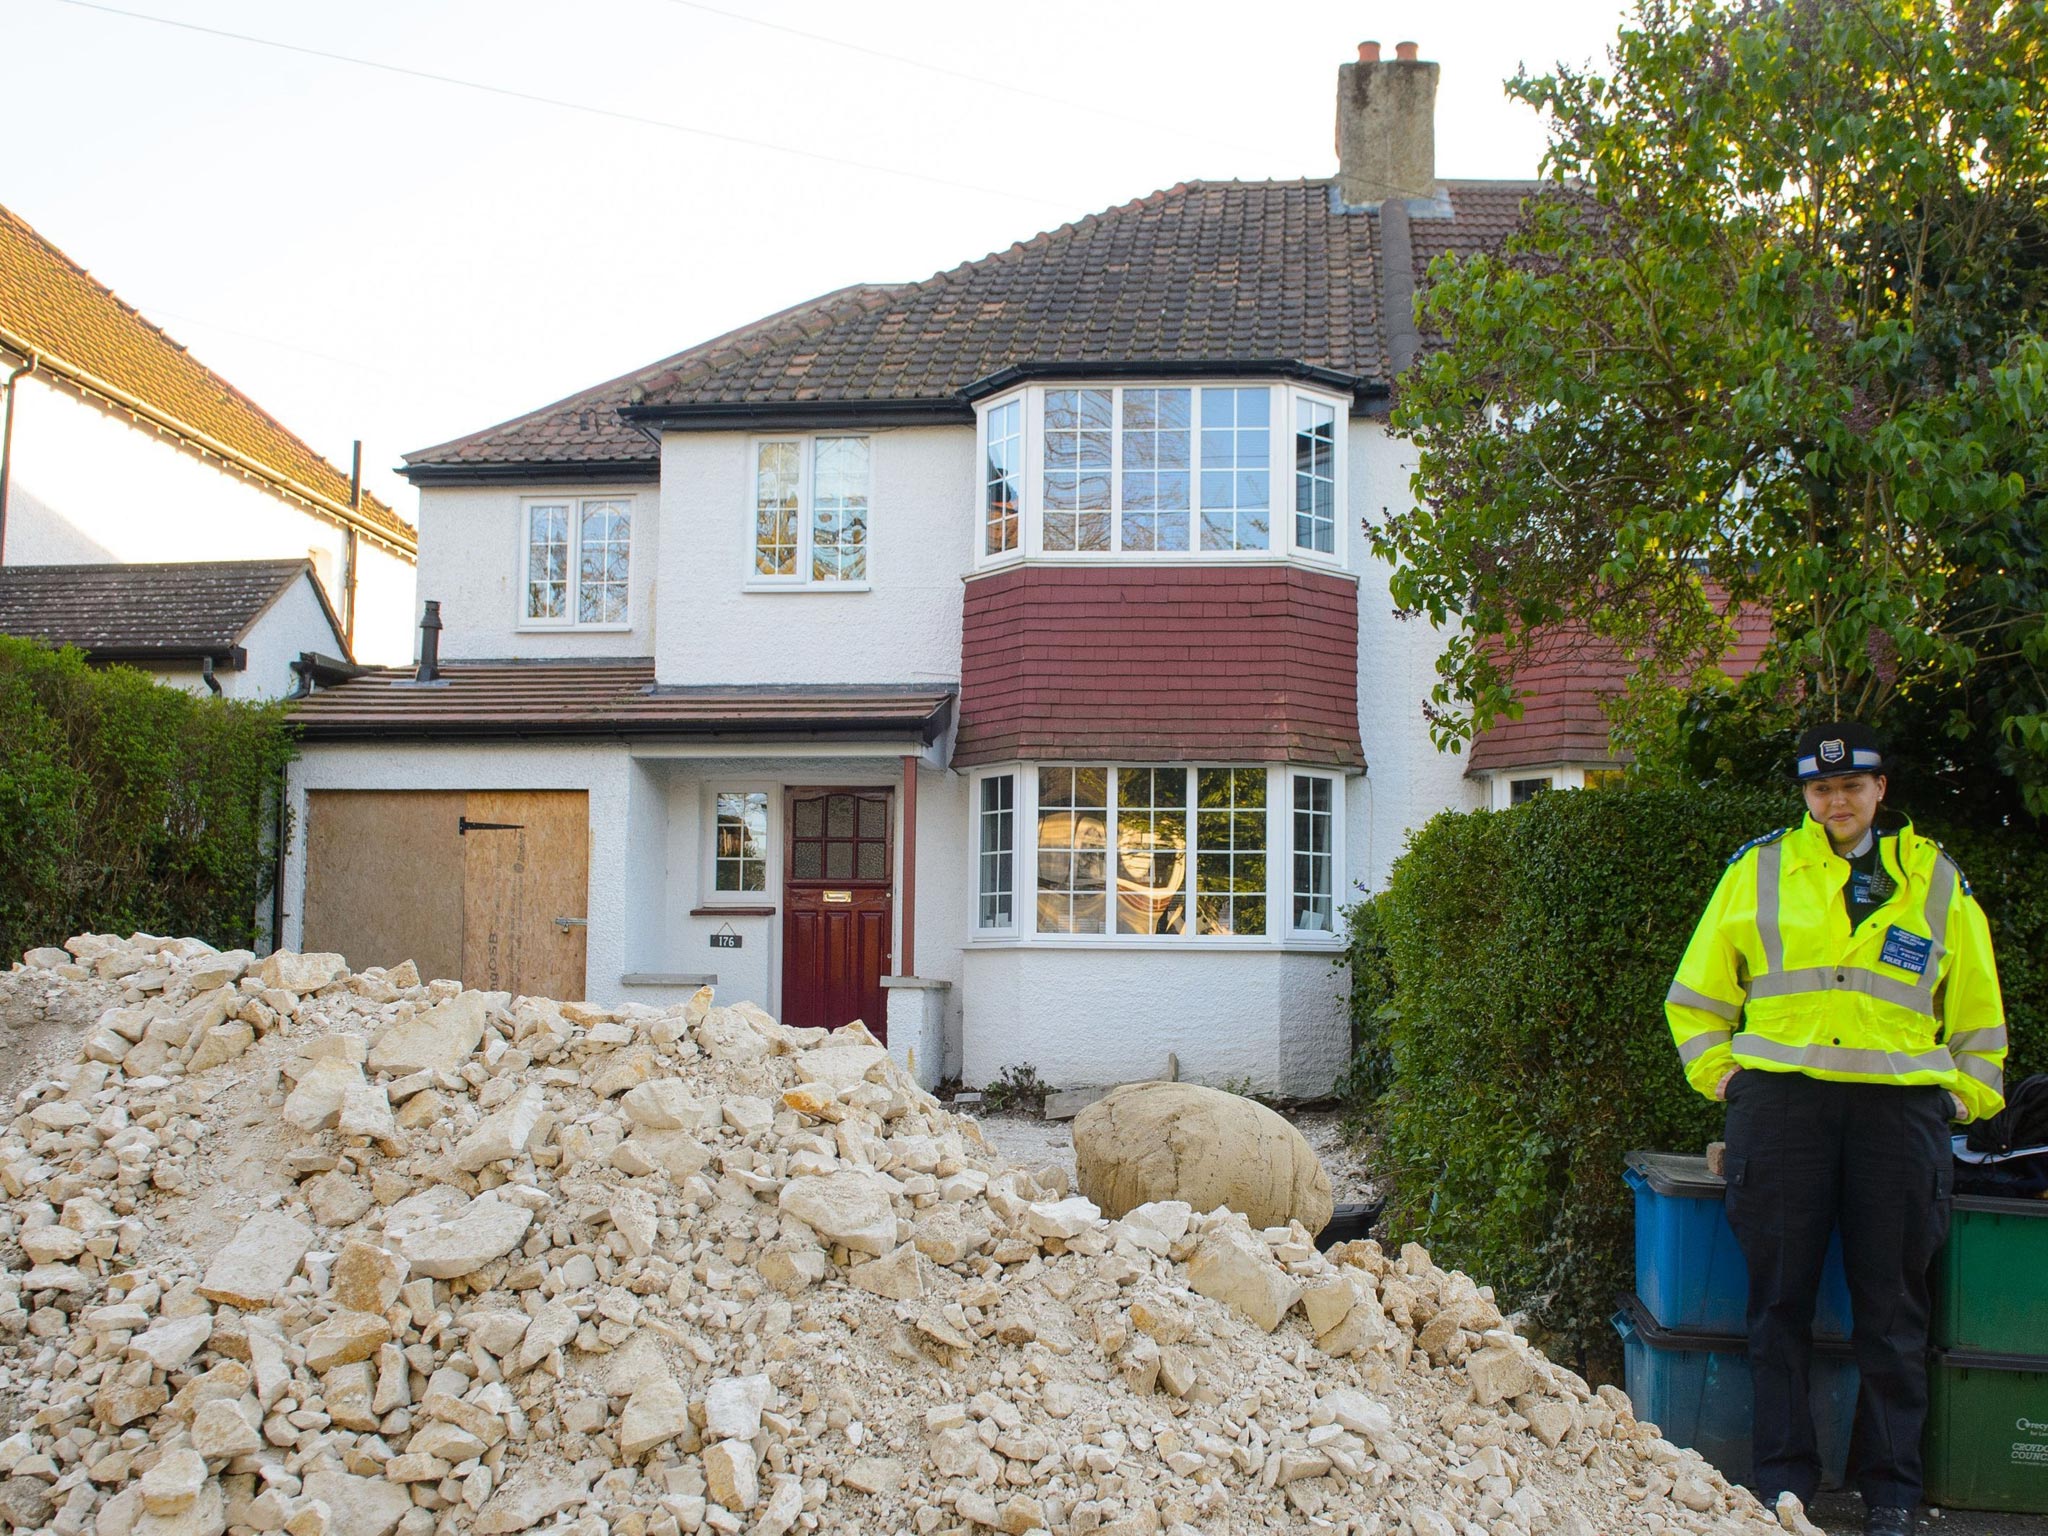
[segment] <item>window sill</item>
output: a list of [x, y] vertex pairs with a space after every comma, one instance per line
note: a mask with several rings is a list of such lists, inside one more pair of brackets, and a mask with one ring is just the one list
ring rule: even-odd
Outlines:
[[779, 909], [771, 905], [705, 905], [690, 909], [688, 916], [696, 917], [773, 917]]
[[1284, 566], [1317, 571], [1358, 580], [1358, 574], [1334, 556], [1305, 553], [1275, 553], [1270, 551], [1152, 554], [1137, 552], [1074, 553], [1061, 551], [1033, 555], [982, 559], [963, 579], [1024, 566], [1047, 566], [1093, 568], [1211, 568], [1235, 566]]
[[514, 632], [524, 634], [608, 634], [631, 633], [635, 627], [632, 623], [604, 624], [586, 624], [544, 623], [528, 621], [517, 625]]
[[1165, 955], [1199, 953], [1328, 954], [1342, 952], [1346, 945], [1340, 939], [1297, 937], [1283, 941], [1271, 939], [1206, 938], [1167, 940], [1147, 940], [1133, 937], [1087, 936], [1039, 936], [1030, 938], [989, 936], [970, 938], [964, 947], [969, 951], [1034, 950], [1139, 952]]
[[814, 595], [852, 594], [871, 592], [872, 588], [869, 582], [771, 582], [747, 581], [742, 588], [743, 592], [763, 594]]

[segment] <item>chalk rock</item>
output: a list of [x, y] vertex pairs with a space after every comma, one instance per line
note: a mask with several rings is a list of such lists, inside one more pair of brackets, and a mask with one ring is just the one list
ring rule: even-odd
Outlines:
[[645, 1382], [631, 1394], [619, 1419], [616, 1438], [621, 1456], [628, 1464], [637, 1461], [647, 1453], [683, 1434], [689, 1426], [688, 1398], [673, 1376], [664, 1375]]
[[797, 1078], [802, 1083], [822, 1083], [842, 1091], [869, 1079], [889, 1060], [887, 1048], [880, 1046], [834, 1044], [798, 1054], [793, 1060]]
[[[202, 1404], [194, 1415], [190, 1432], [193, 1449], [209, 1460], [223, 1460], [240, 1455], [260, 1451], [264, 1443], [257, 1427], [235, 1400], [214, 1400]], [[252, 1402], [249, 1413], [256, 1412]]]
[[905, 1301], [917, 1299], [924, 1294], [923, 1258], [915, 1243], [905, 1243], [885, 1256], [852, 1266], [847, 1278], [854, 1287], [892, 1300]]
[[585, 1485], [569, 1472], [543, 1473], [537, 1470], [515, 1473], [505, 1486], [492, 1494], [478, 1514], [474, 1528], [479, 1536], [511, 1536], [546, 1521], [561, 1511], [584, 1503], [588, 1496]]
[[896, 1220], [890, 1185], [875, 1175], [843, 1169], [829, 1174], [800, 1177], [785, 1182], [778, 1196], [779, 1209], [801, 1220], [823, 1237], [853, 1250], [880, 1257], [896, 1247]]
[[742, 1513], [750, 1511], [758, 1501], [759, 1495], [756, 1455], [751, 1442], [727, 1439], [709, 1447], [702, 1454], [703, 1469], [711, 1498], [727, 1509]]
[[487, 1117], [457, 1145], [454, 1154], [456, 1166], [466, 1172], [476, 1172], [493, 1163], [518, 1157], [525, 1149], [544, 1107], [543, 1090], [537, 1082], [526, 1086], [506, 1104]]
[[1301, 1286], [1282, 1271], [1259, 1240], [1233, 1227], [1222, 1227], [1206, 1233], [1187, 1265], [1188, 1282], [1198, 1293], [1229, 1304], [1266, 1332], [1271, 1332], [1301, 1294]]
[[309, 1132], [335, 1128], [338, 1124], [344, 1102], [350, 1091], [366, 1087], [361, 1067], [347, 1060], [329, 1057], [316, 1061], [301, 1076], [283, 1106], [284, 1119], [301, 1130]]
[[715, 1128], [719, 1122], [720, 1112], [716, 1101], [697, 1098], [683, 1081], [675, 1079], [658, 1079], [641, 1083], [625, 1093], [620, 1102], [628, 1118], [637, 1126], [652, 1130], [675, 1130], [694, 1131]]
[[168, 1371], [179, 1368], [207, 1341], [213, 1330], [213, 1319], [207, 1312], [187, 1317], [162, 1320], [129, 1341], [128, 1354], [132, 1357], [147, 1360], [154, 1369]]
[[337, 1313], [309, 1332], [303, 1342], [306, 1367], [316, 1373], [322, 1373], [337, 1366], [368, 1359], [391, 1337], [390, 1327], [384, 1317], [370, 1312], [347, 1310]]
[[191, 1508], [198, 1499], [208, 1477], [205, 1461], [196, 1451], [188, 1449], [166, 1451], [140, 1480], [140, 1490], [145, 1509], [152, 1514], [175, 1515]]
[[348, 973], [345, 958], [338, 954], [320, 952], [302, 953], [281, 950], [272, 953], [256, 967], [256, 977], [266, 989], [273, 988], [299, 995], [316, 992]]
[[1181, 1200], [1204, 1212], [1221, 1205], [1244, 1214], [1256, 1229], [1298, 1220], [1312, 1234], [1327, 1224], [1334, 1206], [1330, 1181], [1305, 1139], [1279, 1115], [1250, 1099], [1189, 1083], [1152, 1082], [1121, 1086], [1081, 1111], [1072, 1126], [1079, 1190], [1113, 1219], [1147, 1202]]
[[453, 1072], [476, 1049], [485, 1027], [487, 1012], [484, 995], [466, 990], [384, 1033], [368, 1053], [368, 1066], [374, 1071], [401, 1077], [423, 1071]]
[[412, 1500], [405, 1488], [381, 1478], [361, 1477], [344, 1472], [323, 1471], [306, 1473], [303, 1484], [303, 1497], [325, 1503], [332, 1512], [328, 1536], [388, 1536], [412, 1507]]
[[1528, 1392], [1535, 1384], [1534, 1370], [1526, 1358], [1514, 1349], [1504, 1345], [1492, 1345], [1474, 1352], [1465, 1363], [1466, 1374], [1476, 1401], [1482, 1405], [1491, 1405]]
[[438, 1279], [451, 1279], [470, 1273], [519, 1246], [533, 1220], [533, 1211], [500, 1199], [494, 1192], [485, 1192], [448, 1220], [408, 1234], [399, 1242], [399, 1251], [413, 1273]]
[[235, 1235], [211, 1260], [199, 1285], [200, 1295], [250, 1312], [268, 1306], [296, 1274], [314, 1239], [311, 1227], [278, 1211], [263, 1211], [246, 1219]]
[[718, 1379], [707, 1388], [705, 1398], [705, 1427], [707, 1438], [714, 1440], [737, 1439], [751, 1441], [760, 1431], [763, 1413], [772, 1396], [773, 1388], [766, 1374]]
[[360, 1137], [386, 1143], [395, 1142], [397, 1133], [392, 1108], [385, 1087], [366, 1083], [348, 1085], [344, 1090], [337, 1129], [344, 1137]]
[[329, 1296], [338, 1306], [350, 1310], [381, 1315], [394, 1303], [409, 1274], [409, 1267], [404, 1259], [384, 1248], [359, 1240], [350, 1240], [336, 1257], [330, 1271]]

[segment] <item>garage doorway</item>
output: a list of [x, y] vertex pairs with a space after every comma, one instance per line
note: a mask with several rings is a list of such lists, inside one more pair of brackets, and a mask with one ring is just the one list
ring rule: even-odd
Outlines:
[[412, 958], [424, 978], [455, 977], [467, 986], [578, 1001], [586, 995], [589, 811], [585, 791], [312, 791], [307, 795], [306, 878], [302, 947], [345, 954], [352, 967], [391, 966]]

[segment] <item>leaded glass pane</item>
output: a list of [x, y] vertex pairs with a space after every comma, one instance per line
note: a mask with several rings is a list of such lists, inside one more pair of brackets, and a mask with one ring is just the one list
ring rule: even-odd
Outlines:
[[1112, 391], [1105, 389], [1053, 389], [1045, 394], [1044, 461], [1044, 548], [1055, 551], [1107, 552], [1110, 547], [1109, 524], [1113, 432]]
[[1023, 412], [1022, 401], [1012, 401], [988, 411], [986, 419], [987, 459], [984, 474], [984, 554], [996, 555], [1018, 547], [1022, 490]]
[[980, 860], [978, 926], [985, 929], [1006, 929], [1014, 923], [1014, 777], [1006, 774], [982, 780], [980, 799]]
[[765, 576], [797, 576], [798, 528], [801, 464], [799, 443], [775, 442], [758, 444], [756, 477], [755, 572]]
[[814, 445], [812, 504], [812, 581], [865, 581], [868, 508], [869, 440], [859, 437], [818, 438]]
[[1099, 768], [1044, 767], [1039, 770], [1039, 802], [1037, 836], [1037, 920], [1040, 933], [1100, 933], [1105, 931], [1107, 863], [1107, 769]]
[[1205, 550], [1263, 549], [1269, 546], [1271, 429], [1269, 389], [1232, 387], [1201, 389], [1200, 473], [1201, 547]]
[[824, 845], [826, 853], [826, 879], [845, 880], [854, 878], [854, 843], [829, 842]]
[[885, 877], [885, 845], [878, 842], [862, 842], [857, 844], [856, 877], [863, 880], [879, 880]]
[[1335, 409], [1324, 403], [1300, 398], [1296, 403], [1295, 461], [1295, 542], [1300, 547], [1322, 553], [1335, 553]]
[[1117, 770], [1117, 879], [1116, 932], [1128, 934], [1179, 934], [1186, 929], [1186, 829], [1187, 769], [1125, 767]]
[[1266, 841], [1266, 772], [1260, 768], [1204, 769], [1197, 771], [1196, 917], [1199, 933], [1255, 935], [1265, 933]]
[[630, 517], [626, 504], [614, 501], [587, 501], [582, 503], [579, 527], [578, 623], [615, 624], [627, 621]]
[[1292, 873], [1292, 927], [1298, 931], [1334, 932], [1334, 796], [1332, 782], [1328, 777], [1303, 775], [1294, 779], [1293, 802], [1294, 851]]
[[1191, 496], [1190, 453], [1192, 390], [1184, 389], [1125, 389], [1122, 398], [1122, 485], [1121, 548], [1131, 552], [1174, 552], [1188, 549]]
[[826, 835], [835, 838], [849, 838], [855, 835], [855, 798], [849, 795], [833, 795], [828, 798], [826, 804]]
[[879, 799], [864, 799], [859, 802], [858, 819], [858, 835], [865, 839], [878, 839], [886, 836], [887, 824], [887, 804]]
[[565, 505], [533, 505], [528, 508], [528, 557], [526, 618], [543, 620], [567, 618], [567, 589], [569, 554], [569, 508]]
[[758, 892], [766, 890], [767, 836], [767, 796], [765, 792], [719, 792], [715, 801], [714, 889], [723, 892]]

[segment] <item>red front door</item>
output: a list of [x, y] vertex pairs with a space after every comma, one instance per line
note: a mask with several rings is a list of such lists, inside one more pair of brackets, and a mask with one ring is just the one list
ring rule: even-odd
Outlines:
[[783, 924], [783, 1023], [792, 1027], [837, 1027], [858, 1018], [880, 1039], [886, 1036], [886, 994], [880, 983], [891, 962], [893, 865], [889, 790], [877, 788], [802, 788], [788, 791]]

